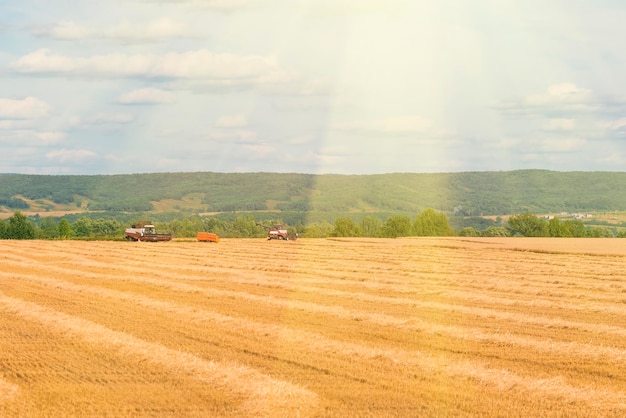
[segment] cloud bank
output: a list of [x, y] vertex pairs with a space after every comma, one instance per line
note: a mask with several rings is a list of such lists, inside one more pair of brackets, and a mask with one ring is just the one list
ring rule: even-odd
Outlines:
[[4, 0], [0, 20], [0, 31], [5, 42], [0, 55], [0, 72], [4, 83], [0, 96], [0, 172], [107, 174], [152, 171], [272, 171], [321, 173], [440, 172], [541, 168], [557, 170], [622, 170], [626, 148], [626, 85], [621, 81], [626, 70], [626, 55], [620, 42], [626, 33], [626, 4], [600, 0], [592, 5], [584, 2], [462, 2], [451, 0], [291, 0], [135, 0], [109, 3], [103, 0], [67, 3], [26, 0]]

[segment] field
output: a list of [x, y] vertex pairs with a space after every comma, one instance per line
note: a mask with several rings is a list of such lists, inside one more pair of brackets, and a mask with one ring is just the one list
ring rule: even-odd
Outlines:
[[415, 238], [411, 239], [352, 239], [280, 241], [223, 239], [219, 244], [176, 241], [164, 243], [49, 241], [0, 241], [0, 417], [99, 416], [203, 416], [464, 417], [617, 417], [626, 415], [626, 239], [559, 239]]

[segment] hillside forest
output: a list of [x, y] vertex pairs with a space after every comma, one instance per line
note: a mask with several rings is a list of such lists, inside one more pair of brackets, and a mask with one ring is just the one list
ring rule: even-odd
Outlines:
[[150, 220], [161, 232], [170, 232], [175, 238], [191, 238], [201, 231], [211, 231], [223, 237], [263, 237], [274, 223], [284, 224], [301, 237], [386, 237], [463, 235], [470, 236], [620, 237], [626, 233], [626, 218], [615, 215], [610, 222], [584, 213], [622, 213], [626, 202], [626, 173], [604, 172], [557, 172], [541, 170], [519, 170], [508, 172], [483, 172], [427, 174], [399, 173], [375, 175], [320, 175], [285, 173], [163, 173], [99, 176], [55, 176], [0, 174], [0, 216], [0, 238], [11, 239], [35, 238], [122, 239], [125, 228], [140, 220]]

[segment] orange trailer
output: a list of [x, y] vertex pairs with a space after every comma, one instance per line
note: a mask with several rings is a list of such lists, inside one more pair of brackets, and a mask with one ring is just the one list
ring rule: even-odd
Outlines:
[[208, 232], [198, 232], [197, 235], [197, 240], [200, 242], [219, 242], [219, 236], [216, 234]]

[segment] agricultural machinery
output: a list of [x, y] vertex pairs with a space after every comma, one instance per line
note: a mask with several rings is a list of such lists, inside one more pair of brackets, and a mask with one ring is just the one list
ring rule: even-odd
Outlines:
[[165, 241], [169, 241], [173, 238], [170, 233], [156, 233], [155, 226], [148, 222], [140, 222], [135, 224], [130, 228], [126, 228], [125, 233], [125, 239], [129, 241], [147, 241], [152, 242]]
[[270, 240], [274, 239], [283, 240], [297, 240], [298, 234], [294, 232], [288, 232], [286, 225], [278, 224], [269, 229], [267, 239]]

